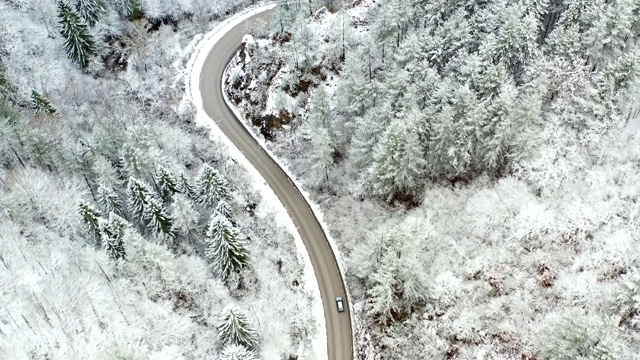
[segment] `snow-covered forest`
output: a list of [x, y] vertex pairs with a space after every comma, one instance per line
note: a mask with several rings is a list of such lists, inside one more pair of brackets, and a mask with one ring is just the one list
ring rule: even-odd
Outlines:
[[348, 282], [355, 306], [357, 351], [360, 359], [637, 359], [640, 353], [640, 141], [639, 137], [640, 50], [634, 45], [640, 35], [640, 2], [632, 0], [497, 0], [481, 1], [357, 0], [353, 1], [279, 0], [272, 22], [254, 26], [228, 71], [227, 93], [254, 128], [313, 195], [348, 264]]
[[316, 359], [312, 344], [320, 333], [314, 312], [315, 299], [305, 276], [306, 268], [284, 218], [265, 200], [251, 173], [231, 158], [223, 144], [209, 140], [209, 129], [195, 127], [193, 107], [185, 99], [185, 66], [199, 38], [226, 17], [250, 5], [253, 1], [225, 0], [5, 0], [0, 3], [0, 359]]

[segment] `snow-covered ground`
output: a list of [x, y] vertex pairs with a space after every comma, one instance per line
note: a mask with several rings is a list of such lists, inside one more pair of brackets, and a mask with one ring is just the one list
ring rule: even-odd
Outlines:
[[[420, 204], [406, 209], [369, 198], [353, 175], [353, 162], [340, 158], [330, 172], [330, 186], [318, 187], [314, 178], [308, 104], [303, 95], [289, 96], [281, 86], [291, 80], [293, 48], [289, 42], [281, 46], [272, 41], [258, 53], [271, 57], [269, 61], [280, 64], [269, 86], [261, 89], [251, 86], [239, 94], [236, 88], [226, 88], [233, 99], [266, 99], [263, 114], [278, 115], [279, 109], [295, 107], [296, 119], [273, 131], [273, 138], [265, 142], [247, 107], [254, 105], [242, 100], [235, 110], [250, 117], [245, 123], [307, 191], [307, 195], [325, 215], [323, 224], [333, 233], [333, 241], [341, 252], [356, 305], [354, 316], [362, 322], [353, 334], [357, 339], [358, 355], [368, 359], [473, 358], [499, 359], [532, 358], [550, 358], [557, 352], [560, 359], [574, 359], [574, 351], [592, 354], [599, 351], [620, 359], [632, 358], [638, 351], [638, 316], [620, 312], [619, 307], [638, 285], [638, 262], [631, 249], [638, 246], [638, 205], [631, 189], [637, 188], [638, 116], [633, 114], [624, 131], [614, 127], [605, 135], [591, 129], [578, 135], [558, 121], [552, 112], [544, 114], [545, 128], [542, 132], [539, 147], [523, 166], [528, 168], [529, 174], [502, 175], [497, 179], [484, 174], [468, 182], [463, 181], [448, 185], [430, 181], [421, 193]], [[406, 262], [414, 264], [409, 271], [419, 279], [422, 301], [406, 318], [384, 327], [371, 314], [371, 287], [368, 283], [372, 276], [370, 250], [380, 244], [375, 240], [395, 231], [407, 231], [416, 244]], [[390, 1], [356, 1], [347, 11], [356, 27], [354, 33], [364, 36], [371, 30], [364, 20], [369, 9], [379, 3], [398, 3]], [[320, 12], [309, 25], [319, 40], [330, 35], [337, 14]], [[333, 102], [340, 80], [332, 69], [323, 69], [327, 79], [315, 81], [326, 89]], [[243, 73], [248, 66], [236, 58], [227, 73]], [[594, 137], [594, 155], [585, 148], [589, 135]], [[607, 345], [595, 350], [597, 338], [606, 338]], [[257, 72], [249, 75], [254, 85], [262, 69], [253, 69]], [[574, 344], [565, 339], [572, 334], [582, 339]], [[268, 41], [255, 39], [255, 45], [264, 46]]]
[[[260, 190], [261, 194], [269, 206], [269, 211], [277, 214], [276, 219], [278, 225], [287, 229], [294, 238], [300, 259], [305, 262], [305, 287], [313, 294], [314, 316], [317, 321], [318, 327], [313, 333], [314, 337], [312, 341], [313, 345], [312, 353], [306, 353], [304, 348], [299, 349], [298, 355], [302, 359], [327, 359], [327, 343], [323, 308], [318, 286], [312, 265], [305, 247], [296, 228], [282, 204], [273, 191], [257, 171], [244, 156], [222, 132], [216, 124], [206, 113], [202, 105], [202, 98], [199, 85], [200, 74], [206, 57], [225, 32], [256, 14], [273, 8], [276, 4], [268, 4], [249, 9], [232, 17], [219, 25], [200, 40], [192, 54], [187, 67], [187, 92], [190, 98], [183, 100], [193, 102], [196, 108], [196, 120], [198, 124], [211, 129], [211, 140], [215, 142], [221, 142], [225, 144], [231, 156], [238, 161], [250, 174], [255, 187]], [[257, 138], [265, 149], [266, 144], [261, 139]], [[242, 115], [235, 111], [239, 119]], [[277, 157], [271, 156], [277, 161]]]

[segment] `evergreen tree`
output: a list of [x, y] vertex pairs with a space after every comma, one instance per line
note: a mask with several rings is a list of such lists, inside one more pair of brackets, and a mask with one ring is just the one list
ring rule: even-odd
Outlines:
[[95, 43], [87, 25], [77, 12], [72, 8], [63, 0], [58, 0], [58, 14], [60, 31], [65, 40], [64, 46], [67, 54], [70, 59], [78, 64], [82, 67], [86, 67], [89, 61], [89, 57], [95, 53]]
[[112, 188], [109, 188], [103, 185], [99, 185], [97, 192], [97, 199], [102, 208], [107, 214], [112, 212], [118, 215], [122, 215], [123, 211], [121, 200]]
[[173, 230], [174, 219], [168, 213], [160, 200], [155, 197], [149, 197], [144, 207], [143, 218], [147, 225], [147, 229], [151, 231], [165, 236], [171, 239], [175, 237], [175, 234]]
[[182, 194], [188, 197], [193, 200], [198, 200], [198, 194], [194, 186], [189, 178], [183, 173], [181, 173], [177, 181], [177, 190]]
[[217, 326], [218, 336], [222, 344], [227, 345], [239, 345], [244, 346], [249, 349], [254, 349], [258, 341], [258, 334], [252, 327], [246, 314], [236, 307], [234, 306], [229, 306], [225, 308]]
[[231, 210], [228, 203], [223, 200], [218, 202], [215, 209], [215, 213], [216, 213], [222, 216], [228, 220], [235, 228], [236, 224], [235, 219]]
[[312, 131], [311, 136], [313, 167], [318, 175], [318, 184], [321, 185], [329, 183], [329, 171], [334, 161], [333, 160], [334, 149], [332, 145], [331, 137], [327, 128], [323, 127], [318, 127]]
[[56, 108], [52, 105], [50, 101], [37, 91], [32, 90], [31, 97], [31, 102], [30, 106], [33, 112], [37, 114], [40, 113], [51, 115], [55, 115], [57, 112]]
[[367, 169], [371, 164], [373, 151], [386, 128], [388, 121], [388, 115], [391, 111], [389, 104], [385, 103], [379, 111], [368, 111], [365, 116], [356, 120], [354, 134], [352, 139], [351, 154], [351, 158], [358, 169]]
[[105, 11], [105, 3], [101, 0], [75, 0], [75, 8], [77, 12], [80, 16], [88, 25], [92, 27], [96, 24], [100, 17]]
[[123, 239], [125, 235], [125, 232], [129, 225], [125, 220], [113, 213], [109, 213], [109, 221], [103, 223], [101, 227], [102, 237], [102, 242], [109, 257], [115, 260], [126, 260], [126, 255]]
[[424, 181], [426, 163], [423, 157], [423, 153], [416, 125], [412, 119], [395, 119], [386, 130], [373, 153], [373, 163], [370, 169], [370, 180], [374, 194], [385, 197], [388, 201], [397, 194], [415, 196], [419, 190]]
[[311, 97], [311, 112], [309, 117], [311, 132], [311, 140], [313, 153], [312, 156], [314, 163], [314, 167], [319, 175], [319, 184], [328, 183], [328, 178], [329, 170], [333, 162], [333, 156], [335, 149], [336, 137], [332, 128], [330, 104], [324, 86], [320, 85]]
[[124, 144], [120, 150], [119, 154], [122, 165], [127, 171], [130, 176], [137, 176], [141, 178], [145, 178], [153, 171], [153, 167], [149, 163], [150, 160], [147, 151], [145, 150], [145, 146], [137, 146], [138, 144], [132, 146], [128, 144]]
[[129, 207], [129, 211], [133, 218], [140, 221], [144, 218], [144, 214], [147, 213], [147, 207], [150, 201], [154, 196], [152, 189], [146, 184], [131, 177], [129, 180], [127, 188], [127, 194]]
[[162, 234], [170, 238], [174, 238], [173, 227], [173, 218], [168, 214], [161, 201], [155, 194], [148, 185], [131, 177], [127, 189], [127, 193], [129, 201], [129, 210], [133, 217], [139, 221], [141, 225], [146, 225], [147, 230], [157, 233]]
[[214, 262], [214, 269], [217, 274], [226, 279], [232, 271], [237, 271], [248, 265], [249, 259], [249, 255], [244, 242], [241, 238], [238, 232], [227, 219], [215, 213], [212, 217], [206, 236], [207, 247], [204, 254]]
[[163, 166], [159, 166], [156, 172], [156, 182], [160, 190], [162, 198], [167, 202], [171, 200], [172, 195], [178, 191], [178, 181], [172, 172]]
[[211, 206], [222, 200], [229, 202], [231, 199], [231, 190], [230, 186], [224, 178], [217, 171], [207, 164], [204, 164], [196, 180], [196, 185], [198, 196], [197, 202], [205, 206]]
[[101, 229], [100, 221], [101, 223], [101, 213], [97, 210], [90, 204], [83, 201], [79, 205], [79, 213], [87, 230], [94, 238], [99, 245], [102, 236]]
[[141, 5], [140, 0], [110, 0], [110, 2], [114, 8], [118, 13], [121, 17], [133, 20], [142, 17], [142, 9]]
[[255, 352], [252, 351], [241, 345], [228, 345], [223, 349], [220, 360], [256, 360], [257, 358]]

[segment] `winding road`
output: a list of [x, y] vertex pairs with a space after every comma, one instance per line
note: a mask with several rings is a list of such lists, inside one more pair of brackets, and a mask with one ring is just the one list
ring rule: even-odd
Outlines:
[[[268, 18], [272, 13], [272, 9], [254, 15], [224, 34], [207, 56], [202, 70], [200, 74], [199, 85], [202, 96], [204, 109], [209, 117], [215, 120], [218, 126], [259, 172], [284, 205], [298, 230], [309, 255], [319, 286], [326, 323], [328, 354], [329, 360], [353, 360], [353, 348], [350, 309], [342, 277], [337, 264], [336, 258], [320, 224], [299, 190], [279, 166], [252, 136], [225, 102], [222, 92], [222, 80], [224, 69], [238, 50], [244, 33], [246, 21]], [[345, 300], [345, 310], [342, 314], [337, 311], [335, 296], [342, 296]], [[278, 336], [275, 334], [264, 334], [264, 336]]]

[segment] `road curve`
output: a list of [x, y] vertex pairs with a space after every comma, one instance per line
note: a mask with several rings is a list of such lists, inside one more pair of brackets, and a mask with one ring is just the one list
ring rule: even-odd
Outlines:
[[[319, 286], [326, 323], [328, 354], [329, 360], [353, 360], [351, 316], [343, 280], [331, 247], [317, 219], [298, 189], [279, 166], [252, 136], [227, 105], [222, 94], [221, 84], [224, 70], [240, 46], [246, 23], [261, 18], [271, 16], [272, 10], [254, 15], [225, 33], [215, 45], [207, 56], [200, 74], [199, 85], [202, 96], [204, 110], [210, 118], [215, 120], [218, 126], [259, 172], [284, 205], [298, 230], [309, 255]], [[345, 300], [345, 312], [338, 314], [335, 301], [335, 296], [342, 296]], [[274, 334], [262, 334], [266, 336], [277, 336]]]

